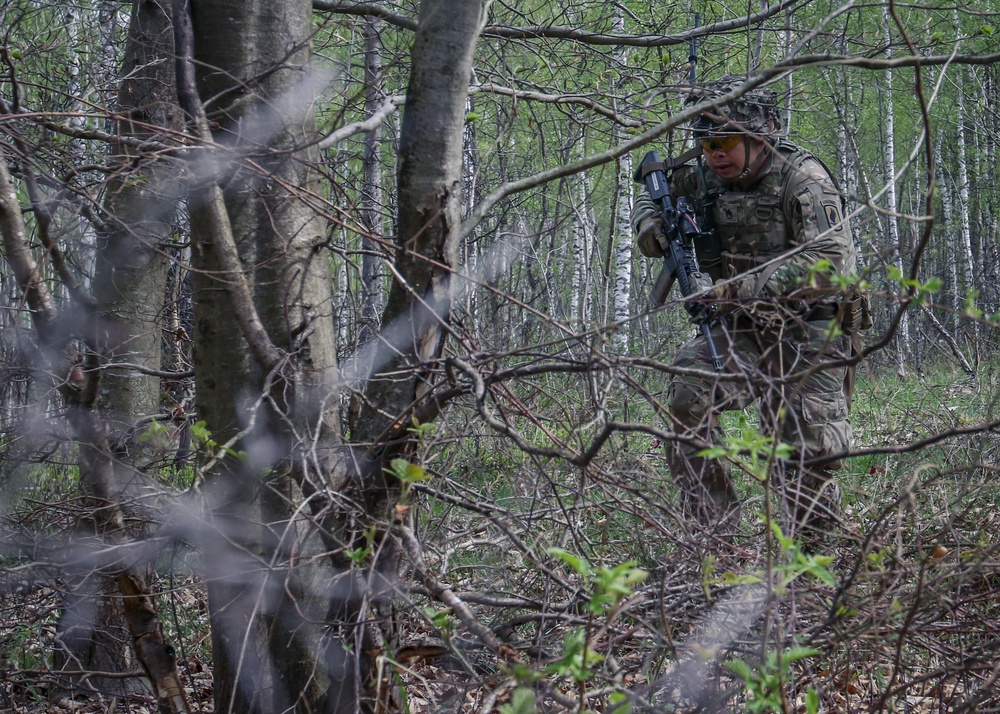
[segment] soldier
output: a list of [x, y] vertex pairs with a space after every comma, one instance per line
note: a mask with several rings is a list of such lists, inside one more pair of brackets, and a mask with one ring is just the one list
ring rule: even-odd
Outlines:
[[[724, 461], [701, 456], [697, 453], [720, 440], [719, 412], [744, 408], [758, 398], [761, 431], [794, 447], [790, 456], [778, 460], [771, 474], [786, 507], [786, 532], [814, 545], [837, 524], [840, 496], [834, 476], [842, 461], [828, 458], [849, 450], [852, 433], [848, 415], [854, 369], [825, 363], [848, 358], [860, 347], [853, 336], [868, 317], [866, 300], [831, 277], [853, 275], [857, 258], [839, 190], [826, 167], [809, 153], [780, 138], [776, 96], [770, 89], [757, 89], [699, 116], [691, 129], [703, 152], [696, 162], [675, 170], [671, 181], [674, 197], [686, 196], [696, 208], [703, 235], [694, 241], [700, 267], [715, 283], [697, 296], [719, 316], [711, 331], [726, 373], [738, 379], [715, 379], [704, 335], [682, 346], [673, 365], [703, 372], [675, 374], [669, 386], [669, 411], [680, 439], [666, 446], [669, 466], [689, 510], [704, 526], [731, 532], [739, 517], [739, 503]], [[632, 222], [642, 254], [654, 258], [663, 256], [664, 238], [660, 217], [649, 197], [642, 195], [632, 207]], [[728, 76], [693, 92], [688, 103], [721, 97], [743, 81]]]

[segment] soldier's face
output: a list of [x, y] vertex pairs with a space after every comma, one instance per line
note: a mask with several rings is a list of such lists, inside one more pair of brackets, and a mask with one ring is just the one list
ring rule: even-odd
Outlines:
[[736, 180], [743, 172], [746, 167], [753, 165], [764, 149], [764, 142], [754, 137], [744, 136], [740, 140], [730, 147], [726, 147], [726, 142], [713, 142], [708, 146], [703, 146], [703, 151], [706, 163], [711, 170], [725, 180], [729, 181]]

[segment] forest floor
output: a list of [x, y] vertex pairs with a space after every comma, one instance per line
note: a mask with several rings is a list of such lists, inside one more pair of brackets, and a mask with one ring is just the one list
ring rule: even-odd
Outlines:
[[[663, 702], [652, 709], [637, 707], [635, 711], [691, 712], [716, 711], [773, 711], [751, 708], [752, 689], [719, 662], [746, 657], [768, 636], [764, 630], [782, 630], [823, 646], [834, 600], [844, 581], [831, 584], [812, 579], [776, 598], [758, 583], [725, 584], [733, 574], [721, 572], [706, 585], [703, 562], [673, 562], [670, 573], [659, 573], [661, 585], [638, 592], [629, 605], [632, 627], [605, 632], [605, 639], [617, 638], [614, 647], [597, 646], [613, 661], [614, 680], [622, 690], [638, 692], [646, 702]], [[504, 664], [485, 649], [462, 645], [470, 642], [457, 633], [450, 647], [424, 618], [401, 619], [399, 642], [393, 657], [380, 659], [380, 696], [387, 712], [426, 714], [452, 712], [521, 712], [512, 705], [518, 683], [508, 666], [518, 659], [540, 671], [553, 660], [514, 656]], [[20, 714], [129, 712], [133, 714], [155, 714], [157, 710], [153, 696], [139, 694], [117, 697], [72, 689], [42, 662], [28, 667], [37, 655], [50, 650], [60, 599], [55, 589], [26, 582], [7, 597], [0, 622], [0, 651], [5, 652], [0, 673], [0, 711]], [[891, 671], [895, 649], [887, 642], [875, 647], [867, 637], [857, 643], [856, 655], [820, 669], [791, 665], [783, 692], [789, 712], [809, 712], [808, 693], [811, 687], [822, 692], [823, 712], [907, 711], [915, 714], [955, 710], [944, 703], [962, 701], [958, 684], [931, 677], [924, 687], [910, 687], [898, 696], [885, 697], [886, 683], [880, 672]], [[212, 676], [207, 656], [188, 655], [179, 665], [192, 712], [214, 712]], [[554, 712], [577, 711], [581, 686], [567, 677], [553, 687], [551, 676], [533, 711]], [[671, 612], [672, 650], [654, 661], [652, 640], [662, 641], [658, 616]], [[762, 553], [744, 553], [745, 572], [758, 572]], [[857, 564], [845, 558], [837, 570], [849, 574]], [[920, 671], [909, 671], [911, 681], [919, 680]]]
[[[545, 572], [527, 557], [532, 548], [516, 549], [494, 525], [427, 505], [426, 562], [457, 591], [532, 597], [542, 604], [534, 610], [470, 605], [483, 623], [519, 622], [501, 637], [511, 649], [503, 660], [480, 646], [452, 619], [449, 630], [432, 620], [448, 610], [405, 576], [391, 649], [376, 659], [383, 714], [511, 714], [610, 711], [612, 697], [626, 692], [638, 712], [1000, 712], [1000, 487], [995, 479], [1000, 452], [996, 431], [965, 430], [995, 420], [994, 378], [972, 385], [945, 373], [918, 383], [887, 380], [858, 393], [853, 417], [858, 448], [881, 448], [855, 458], [841, 482], [845, 506], [845, 528], [831, 564], [812, 561], [776, 547], [766, 528], [745, 509], [738, 547], [700, 546], [680, 533], [674, 521], [653, 522], [654, 507], [672, 496], [651, 492], [654, 477], [666, 473], [661, 450], [616, 454], [613, 472], [618, 478], [576, 512], [544, 511], [547, 523], [532, 513], [514, 511], [515, 494], [497, 506], [521, 527], [522, 542], [561, 546], [567, 524], [577, 525], [594, 565], [613, 567], [629, 560], [649, 572], [609, 614], [601, 613], [586, 642], [600, 658], [573, 661], [568, 635], [589, 626], [585, 614], [593, 583], [559, 562], [545, 561]], [[53, 565], [0, 563], [0, 713], [157, 712], [151, 695], [113, 696], [71, 687], [53, 669], [53, 652], [66, 583]], [[180, 576], [157, 584], [167, 640], [175, 644], [192, 712], [213, 712], [213, 693], [204, 583]], [[517, 462], [486, 465], [477, 489], [530, 471]], [[76, 494], [31, 492], [32, 502], [63, 505]], [[927, 437], [951, 433], [946, 443], [910, 449]], [[790, 651], [803, 657], [785, 663], [778, 658]]]

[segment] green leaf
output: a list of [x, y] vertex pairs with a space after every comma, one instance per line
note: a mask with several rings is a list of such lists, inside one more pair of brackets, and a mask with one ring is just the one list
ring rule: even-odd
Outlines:
[[456, 620], [449, 610], [442, 610], [438, 611], [432, 608], [428, 607], [424, 609], [424, 613], [435, 627], [446, 634], [449, 634], [455, 630]]
[[778, 523], [771, 521], [770, 523], [770, 527], [774, 536], [779, 543], [783, 551], [790, 551], [794, 546], [794, 540], [784, 535]]
[[547, 554], [557, 557], [565, 563], [579, 575], [589, 576], [591, 570], [589, 562], [585, 559], [561, 548], [555, 547], [551, 547], [546, 550]]
[[980, 34], [987, 36], [992, 36], [994, 33], [994, 29], [990, 24], [985, 24], [979, 30]]
[[832, 586], [836, 586], [836, 579], [830, 568], [834, 562], [832, 556], [822, 556], [812, 555], [803, 557], [803, 570], [812, 575], [825, 584]]
[[346, 550], [345, 553], [355, 564], [362, 565], [371, 553], [371, 548], [366, 547], [350, 550]]
[[742, 660], [730, 660], [722, 663], [724, 664], [722, 665], [748, 682], [752, 680], [753, 676], [753, 671], [749, 664]]
[[432, 476], [426, 472], [424, 468], [416, 464], [415, 465], [404, 459], [398, 458], [390, 461], [390, 470], [393, 475], [402, 482], [408, 484], [429, 480]]
[[510, 703], [502, 705], [498, 708], [501, 714], [536, 714], [537, 710], [536, 705], [536, 697], [535, 693], [532, 689], [525, 687], [518, 687], [512, 694]]
[[563, 655], [560, 659], [547, 665], [545, 671], [551, 674], [571, 677], [579, 682], [588, 681], [592, 676], [591, 667], [602, 662], [605, 657], [588, 646], [586, 633], [581, 627], [566, 634]]
[[211, 448], [217, 444], [211, 439], [211, 432], [208, 430], [206, 421], [200, 420], [190, 425], [189, 427], [192, 438], [197, 442]]
[[536, 670], [522, 663], [515, 663], [509, 670], [511, 676], [515, 678], [520, 683], [529, 683], [537, 681], [544, 678], [544, 673]]
[[629, 701], [627, 693], [616, 691], [609, 696], [609, 701], [611, 705], [609, 712], [611, 714], [631, 714], [632, 710], [632, 705]]
[[763, 582], [762, 578], [756, 575], [747, 573], [745, 574], [739, 574], [729, 571], [723, 573], [718, 580], [720, 584], [727, 586], [738, 586], [759, 584]]
[[144, 431], [140, 434], [139, 441], [143, 443], [148, 442], [167, 432], [168, 430], [166, 426], [160, 422], [154, 420], [147, 425]]
[[810, 688], [805, 698], [806, 714], [818, 714], [819, 710], [819, 695], [815, 688], [810, 687]]
[[793, 647], [783, 651], [781, 655], [781, 659], [783, 663], [790, 663], [818, 655], [822, 652], [814, 648], [804, 647]]

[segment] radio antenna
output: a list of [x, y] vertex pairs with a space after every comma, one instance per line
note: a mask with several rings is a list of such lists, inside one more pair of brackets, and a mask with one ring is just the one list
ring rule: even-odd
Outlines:
[[[689, 79], [691, 86], [696, 84], [697, 45], [697, 35], [693, 33], [689, 43], [689, 56], [690, 70]], [[700, 26], [700, 13], [695, 13], [694, 18], [694, 30]]]

